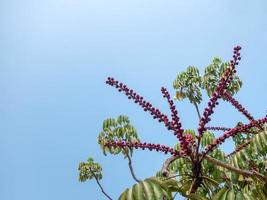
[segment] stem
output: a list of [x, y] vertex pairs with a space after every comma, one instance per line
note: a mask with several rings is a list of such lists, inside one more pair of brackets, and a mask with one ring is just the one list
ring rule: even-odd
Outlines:
[[[196, 137], [198, 138], [196, 152], [195, 153], [195, 157], [197, 161], [198, 159], [198, 155], [200, 144], [201, 137]], [[196, 109], [199, 120], [201, 120], [201, 117], [200, 112], [198, 106], [196, 102], [193, 103], [195, 108]]]
[[196, 109], [199, 120], [201, 119], [200, 111], [199, 110], [198, 106], [196, 102], [193, 103]]
[[170, 173], [169, 175], [169, 171], [168, 169], [169, 165], [177, 159], [181, 157], [178, 156], [171, 156], [170, 158], [166, 159], [164, 163], [163, 164], [161, 171], [161, 173], [164, 175], [162, 176], [169, 177]]
[[[195, 156], [195, 160], [199, 160], [198, 159], [199, 156], [198, 156], [200, 144], [201, 137], [197, 137], [198, 141], [197, 139], [197, 147], [196, 148], [194, 158]], [[197, 114], [200, 121], [201, 119], [201, 117], [198, 105], [196, 102], [193, 102], [193, 104], [197, 112]]]
[[252, 171], [244, 170], [234, 167], [226, 163], [219, 160], [213, 158], [208, 155], [204, 155], [206, 156], [204, 158], [208, 161], [212, 163], [227, 169], [231, 171], [235, 172], [242, 175], [252, 177], [256, 177], [264, 182], [267, 182], [267, 177], [262, 174], [260, 174], [260, 173], [256, 171]]
[[203, 182], [202, 175], [201, 162], [197, 161], [194, 163], [193, 164], [192, 169], [193, 177], [193, 181], [191, 186], [189, 190], [189, 194], [196, 193], [197, 190]]
[[173, 200], [174, 200], [178, 193], [179, 192], [176, 192], [173, 197]]
[[96, 176], [92, 170], [90, 170], [96, 181], [101, 190], [101, 191], [109, 200], [113, 200], [112, 199], [104, 190], [102, 186]]
[[128, 160], [128, 164], [131, 174], [133, 178], [136, 182], [140, 182], [140, 181], [136, 176], [133, 169], [132, 165], [132, 161], [131, 158], [127, 152], [125, 150], [125, 154]]
[[216, 181], [206, 176], [201, 176], [202, 179], [205, 179], [211, 182], [215, 185], [219, 186], [220, 184]]
[[185, 173], [187, 174], [179, 174], [167, 177], [168, 178], [163, 179], [163, 181], [164, 181], [175, 178], [181, 176], [185, 176], [190, 178], [194, 177], [192, 175]]
[[196, 191], [195, 188], [196, 183], [196, 179], [193, 179], [192, 183], [189, 190], [188, 194], [191, 194], [195, 192]]

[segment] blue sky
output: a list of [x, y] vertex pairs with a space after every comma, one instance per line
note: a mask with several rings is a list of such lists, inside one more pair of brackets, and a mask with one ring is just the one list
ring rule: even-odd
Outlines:
[[[104, 178], [101, 183], [115, 200], [123, 190], [134, 183], [129, 174], [126, 161], [120, 156], [103, 156], [97, 143], [97, 136], [101, 129], [103, 120], [108, 117], [115, 117], [121, 114], [128, 115], [138, 131], [140, 138], [144, 141], [173, 145], [177, 142], [167, 130], [126, 98], [104, 83], [107, 76], [112, 76], [126, 83], [164, 111], [168, 112], [167, 105], [160, 94], [160, 86], [166, 86], [173, 94], [172, 83], [178, 73], [190, 65], [197, 66], [201, 69], [210, 63], [214, 56], [219, 56], [225, 60], [230, 60], [232, 52], [232, 47], [239, 43], [242, 47], [242, 61], [237, 70], [245, 85], [236, 97], [257, 117], [265, 116], [267, 108], [266, 80], [267, 14], [267, 2], [263, 0], [248, 1], [176, 0], [112, 0], [52, 0], [42, 1], [26, 0], [22, 1], [12, 0], [2, 1], [0, 3], [0, 131], [0, 199], [7, 200], [87, 199], [100, 200], [105, 199], [94, 181], [79, 184], [77, 166], [80, 161], [85, 161], [88, 156], [93, 156], [97, 162], [102, 163]], [[154, 152], [136, 151], [133, 158], [137, 176], [141, 178], [152, 176], [160, 169], [162, 161], [168, 157]], [[244, 117], [225, 103], [216, 109], [211, 125], [233, 126], [238, 121], [246, 121]], [[197, 118], [193, 107], [185, 101], [176, 103], [185, 128], [196, 128]], [[233, 147], [229, 143], [223, 147], [228, 153]], [[203, 103], [201, 109], [207, 104]]]

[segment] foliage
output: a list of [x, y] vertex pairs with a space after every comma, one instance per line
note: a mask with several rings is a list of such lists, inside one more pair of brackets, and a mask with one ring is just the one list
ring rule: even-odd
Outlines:
[[[107, 119], [103, 122], [103, 129], [99, 135], [98, 142], [104, 154], [108, 153], [116, 155], [121, 153], [128, 158], [130, 171], [134, 179], [137, 183], [123, 191], [118, 200], [174, 200], [177, 192], [186, 199], [201, 200], [242, 200], [258, 200], [267, 199], [267, 133], [266, 128], [267, 116], [257, 120], [233, 97], [241, 88], [242, 82], [236, 74], [236, 69], [241, 59], [240, 53], [241, 47], [237, 46], [234, 50], [233, 58], [228, 62], [223, 62], [218, 58], [214, 58], [211, 64], [206, 67], [202, 76], [197, 67], [189, 66], [185, 72], [179, 73], [173, 83], [176, 93], [174, 99], [179, 100], [187, 99], [195, 106], [199, 119], [199, 126], [197, 130], [183, 130], [176, 107], [167, 89], [163, 87], [161, 91], [170, 108], [171, 114], [170, 118], [153, 105], [127, 86], [111, 77], [107, 79], [106, 83], [115, 88], [137, 104], [146, 112], [165, 126], [174, 135], [178, 142], [173, 148], [164, 145], [141, 142], [138, 137], [137, 132], [126, 115]], [[172, 155], [162, 164], [162, 169], [157, 172], [155, 176], [141, 181], [134, 175], [130, 157], [135, 149], [147, 149]], [[239, 122], [235, 127], [231, 128], [217, 126], [213, 127], [206, 126], [210, 121], [215, 108], [219, 103], [219, 99], [229, 102], [236, 109], [247, 118], [248, 123]], [[102, 178], [100, 165], [89, 159], [87, 163], [81, 163], [79, 167], [80, 173], [80, 180], [84, 181], [94, 178], [98, 181]], [[226, 155], [219, 145], [232, 138], [236, 149], [231, 153]], [[210, 99], [201, 116], [198, 106], [202, 101], [203, 89]], [[216, 138], [215, 131], [223, 132]], [[109, 198], [98, 183], [103, 193]]]
[[128, 148], [128, 147], [124, 148], [114, 147], [108, 147], [105, 145], [107, 141], [114, 140], [120, 140], [130, 142], [140, 142], [136, 129], [130, 124], [130, 119], [126, 116], [121, 115], [116, 118], [118, 119], [111, 118], [104, 120], [103, 125], [103, 129], [100, 133], [98, 137], [98, 142], [105, 156], [107, 152], [114, 155], [121, 153], [125, 155], [126, 153], [131, 155], [133, 150], [132, 148]]
[[195, 102], [199, 104], [200, 103], [202, 99], [201, 88], [201, 77], [200, 77], [198, 68], [190, 66], [189, 66], [186, 71], [178, 74], [177, 77], [173, 83], [173, 87], [177, 90], [176, 95], [176, 99], [181, 100], [185, 98], [187, 98], [189, 99], [191, 103]]
[[97, 180], [101, 180], [102, 178], [102, 168], [100, 164], [95, 162], [94, 162], [93, 158], [88, 158], [87, 162], [81, 162], [78, 169], [80, 172], [79, 176], [79, 180], [82, 182], [84, 182], [91, 179], [96, 178]]
[[172, 193], [171, 193], [173, 189], [172, 187], [177, 187], [177, 185], [175, 181], [171, 182], [170, 180], [167, 185], [166, 182], [163, 181], [158, 178], [153, 177], [146, 179], [145, 180], [138, 183], [134, 184], [132, 188], [128, 188], [123, 192], [119, 198], [119, 200], [152, 200], [156, 199], [163, 200], [165, 196], [165, 199], [171, 199], [172, 197]]

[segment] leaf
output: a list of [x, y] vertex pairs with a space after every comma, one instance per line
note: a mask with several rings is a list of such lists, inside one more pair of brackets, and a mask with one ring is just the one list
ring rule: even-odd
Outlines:
[[228, 191], [228, 189], [227, 188], [223, 188], [217, 192], [213, 197], [212, 199], [215, 200], [225, 200], [222, 198]]
[[141, 200], [145, 200], [144, 195], [144, 189], [142, 184], [135, 184], [133, 187], [133, 195], [135, 199]]
[[143, 181], [139, 184], [142, 184], [144, 191], [144, 196], [145, 196], [147, 200], [151, 200], [155, 199], [154, 194], [154, 193], [150, 191], [153, 191], [153, 188], [150, 182], [144, 181]]
[[163, 181], [158, 178], [154, 177], [151, 177], [133, 185], [132, 188], [127, 188], [120, 196], [119, 200], [158, 200], [163, 198], [165, 196], [166, 200], [170, 200], [172, 198], [172, 194], [167, 184]]
[[184, 98], [188, 98], [191, 103], [200, 103], [202, 99], [202, 95], [200, 90], [201, 88], [201, 77], [200, 77], [198, 68], [190, 66], [189, 66], [185, 72], [179, 73], [173, 83], [173, 86], [176, 91], [175, 99], [179, 100], [183, 100]]
[[[264, 130], [255, 135], [254, 136], [251, 140], [250, 144], [242, 149], [238, 152], [232, 155], [229, 159], [231, 164], [235, 166], [236, 167], [244, 169], [250, 169], [250, 167], [249, 165], [251, 160], [254, 159], [255, 161], [259, 161], [262, 160], [261, 157], [266, 155], [267, 151], [267, 131], [265, 130]], [[262, 166], [264, 168], [263, 163]]]

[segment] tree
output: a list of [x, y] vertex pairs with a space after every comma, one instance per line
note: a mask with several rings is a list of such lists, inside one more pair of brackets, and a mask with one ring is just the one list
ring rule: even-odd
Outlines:
[[[223, 62], [218, 58], [214, 58], [211, 64], [205, 68], [203, 77], [197, 68], [191, 66], [184, 72], [178, 74], [172, 85], [176, 91], [174, 99], [172, 99], [167, 89], [162, 86], [161, 91], [170, 106], [171, 118], [164, 114], [141, 96], [124, 84], [112, 78], [107, 79], [106, 83], [125, 95], [139, 105], [155, 119], [164, 125], [178, 140], [176, 147], [170, 147], [158, 144], [153, 144], [140, 141], [136, 130], [127, 116], [107, 119], [103, 122], [103, 131], [99, 134], [98, 141], [104, 154], [122, 154], [127, 159], [132, 176], [137, 183], [120, 194], [119, 200], [143, 200], [174, 199], [178, 192], [187, 199], [203, 200], [210, 199], [233, 199], [258, 200], [267, 199], [267, 163], [266, 159], [267, 147], [267, 133], [266, 129], [267, 115], [260, 119], [255, 119], [233, 96], [238, 92], [242, 85], [240, 78], [236, 74], [236, 69], [241, 59], [240, 53], [241, 47], [235, 46], [232, 59], [228, 62]], [[131, 157], [134, 149], [146, 149], [172, 155], [165, 160], [160, 171], [154, 176], [141, 181], [136, 176], [132, 166]], [[248, 119], [248, 123], [239, 122], [232, 128], [207, 126], [220, 99], [229, 103]], [[199, 127], [197, 131], [191, 130], [183, 130], [174, 101], [180, 101], [187, 98], [194, 105], [199, 119]], [[94, 178], [107, 198], [111, 200], [98, 181], [102, 178], [100, 165], [90, 159], [85, 163], [80, 163], [80, 181], [85, 181]], [[235, 151], [227, 155], [219, 146], [231, 137], [235, 143]], [[198, 108], [202, 100], [202, 91], [206, 91], [210, 99], [202, 114]], [[221, 137], [215, 138], [214, 131], [222, 131]]]

